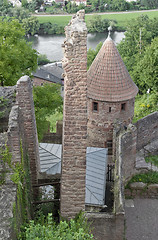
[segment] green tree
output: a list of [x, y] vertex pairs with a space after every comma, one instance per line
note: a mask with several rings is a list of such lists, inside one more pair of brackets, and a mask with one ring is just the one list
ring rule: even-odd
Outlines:
[[31, 16], [31, 15], [28, 9], [26, 10], [25, 8], [21, 7], [14, 7], [11, 12], [10, 15], [10, 16], [15, 18], [19, 20], [20, 24], [21, 23], [23, 19], [28, 18]]
[[15, 85], [18, 79], [25, 74], [30, 76], [32, 72], [36, 70], [37, 66], [37, 56], [36, 51], [32, 49], [32, 48], [29, 42], [28, 44], [24, 38], [25, 33], [21, 25], [17, 20], [14, 20], [9, 22], [5, 21], [0, 21], [0, 79], [1, 85]]
[[36, 17], [32, 16], [33, 17], [26, 18], [22, 20], [22, 25], [25, 30], [25, 33], [28, 34], [32, 35], [32, 36], [39, 32], [39, 29], [40, 25], [38, 19]]
[[87, 26], [89, 32], [105, 32], [107, 31], [110, 24], [110, 20], [106, 19], [102, 19], [100, 15], [97, 15], [95, 16], [88, 21]]
[[48, 131], [49, 126], [49, 122], [47, 121], [47, 117], [48, 117], [56, 112], [56, 111], [61, 112], [62, 112], [62, 98], [60, 94], [60, 85], [54, 84], [44, 84], [46, 85], [34, 87], [33, 89], [34, 103], [35, 107], [35, 111], [37, 127], [39, 142], [42, 138], [44, 133]]
[[116, 10], [121, 11], [125, 10], [129, 7], [127, 7], [127, 2], [124, 0], [113, 0], [111, 4], [111, 6], [112, 10]]
[[144, 50], [147, 45], [151, 43], [152, 39], [157, 36], [158, 36], [158, 27], [157, 29], [158, 23], [158, 18], [151, 19], [146, 15], [142, 15], [136, 19], [133, 19], [129, 25], [128, 24], [127, 30], [125, 34], [125, 37], [118, 46], [117, 46], [122, 58], [128, 70], [129, 71], [133, 71], [133, 67], [137, 64], [136, 58], [137, 54], [143, 55]]
[[158, 91], [158, 37], [154, 38], [156, 39], [153, 39], [150, 45], [146, 46], [143, 56], [144, 57], [140, 57], [140, 55], [137, 56], [137, 63], [134, 67], [133, 71], [132, 72], [132, 76], [137, 85], [139, 85], [141, 92], [144, 92], [149, 88], [154, 91]]
[[5, 16], [9, 14], [10, 14], [11, 10], [12, 12], [13, 5], [7, 0], [0, 0], [0, 16]]
[[87, 53], [87, 69], [89, 69], [89, 67], [90, 67], [92, 63], [99, 51], [102, 46], [103, 43], [101, 41], [97, 46], [95, 50], [94, 50], [90, 48]]

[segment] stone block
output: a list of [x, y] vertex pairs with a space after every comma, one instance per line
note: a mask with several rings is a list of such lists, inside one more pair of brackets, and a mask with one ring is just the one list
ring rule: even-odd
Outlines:
[[136, 189], [141, 190], [142, 190], [147, 187], [147, 184], [142, 182], [134, 182], [130, 184], [130, 188], [133, 190], [134, 189], [138, 190]]

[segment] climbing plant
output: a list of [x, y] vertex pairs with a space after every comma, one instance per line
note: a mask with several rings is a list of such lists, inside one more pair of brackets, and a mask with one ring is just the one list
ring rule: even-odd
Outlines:
[[19, 230], [20, 232], [21, 225], [27, 223], [29, 218], [30, 220], [31, 206], [31, 195], [29, 171], [29, 161], [28, 156], [26, 153], [24, 158], [22, 145], [22, 140], [20, 144], [21, 154], [21, 162], [18, 162], [14, 163], [12, 158], [12, 154], [11, 154], [7, 145], [5, 145], [2, 149], [1, 147], [0, 153], [1, 165], [3, 169], [0, 174], [0, 185], [4, 185], [6, 180], [7, 173], [11, 174], [10, 175], [10, 180], [14, 183], [15, 183], [17, 191], [16, 194], [16, 200], [13, 205], [13, 217], [12, 221], [14, 230], [16, 235], [18, 236]]

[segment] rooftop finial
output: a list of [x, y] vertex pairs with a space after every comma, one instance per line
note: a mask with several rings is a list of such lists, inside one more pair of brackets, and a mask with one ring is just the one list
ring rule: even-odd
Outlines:
[[109, 33], [108, 34], [108, 38], [110, 38], [111, 31], [110, 33], [111, 30], [112, 32], [112, 27], [111, 24], [108, 28]]

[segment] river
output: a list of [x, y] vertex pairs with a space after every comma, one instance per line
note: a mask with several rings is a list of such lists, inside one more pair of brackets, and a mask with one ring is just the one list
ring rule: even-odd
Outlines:
[[[45, 35], [43, 36], [31, 37], [30, 36], [29, 41], [32, 41], [33, 45], [32, 43], [33, 48], [37, 50], [40, 54], [45, 54], [49, 60], [54, 61], [61, 61], [63, 54], [61, 44], [63, 44], [65, 36], [63, 35]], [[87, 46], [88, 50], [90, 48], [95, 49], [96, 45], [100, 42], [103, 42], [107, 37], [107, 33], [88, 33], [87, 40]], [[120, 42], [124, 37], [124, 33], [122, 32], [115, 32], [110, 35], [116, 44]]]

